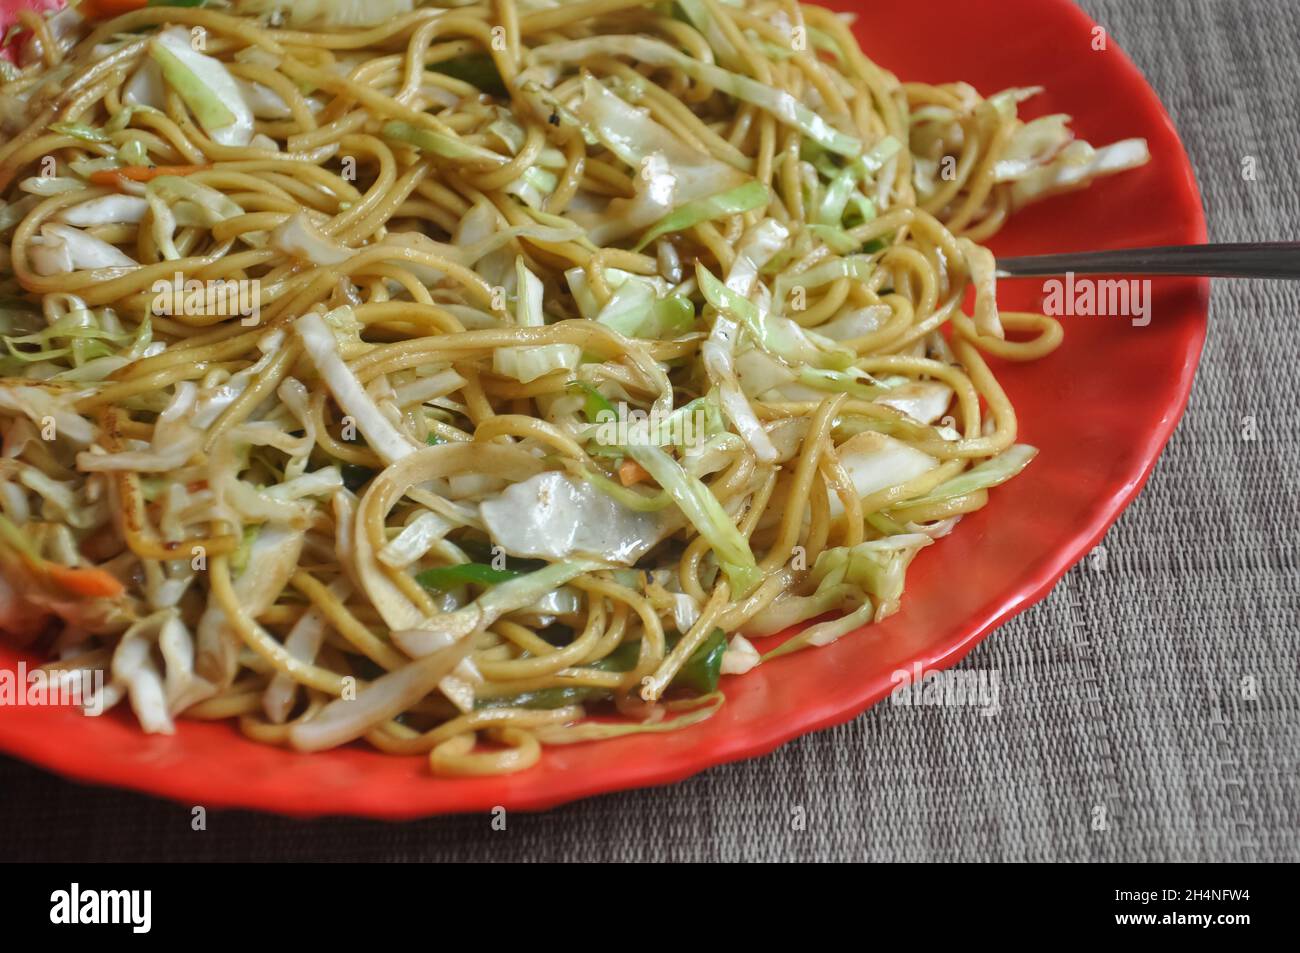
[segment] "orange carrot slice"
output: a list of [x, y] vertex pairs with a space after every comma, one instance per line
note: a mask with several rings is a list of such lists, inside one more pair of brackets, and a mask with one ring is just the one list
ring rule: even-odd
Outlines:
[[123, 584], [116, 578], [106, 571], [95, 567], [66, 567], [51, 563], [46, 568], [52, 580], [61, 587], [71, 593], [89, 598], [118, 598], [125, 592]]
[[623, 486], [628, 487], [650, 479], [650, 474], [636, 461], [629, 459], [625, 459], [618, 469], [618, 476]]
[[211, 168], [210, 163], [201, 165], [150, 166], [130, 166], [114, 169], [98, 170], [90, 174], [89, 181], [99, 186], [121, 189], [123, 181], [146, 182], [158, 177], [167, 175], [182, 176]]

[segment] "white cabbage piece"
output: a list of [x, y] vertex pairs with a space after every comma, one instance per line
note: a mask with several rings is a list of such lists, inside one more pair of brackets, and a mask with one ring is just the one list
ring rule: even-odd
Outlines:
[[969, 494], [978, 490], [992, 488], [1006, 482], [1021, 472], [1037, 454], [1037, 448], [1022, 444], [1015, 444], [996, 456], [988, 459], [944, 482], [920, 498], [907, 501], [907, 505], [915, 505], [940, 502]]
[[239, 78], [235, 78], [245, 101], [256, 118], [260, 119], [279, 120], [292, 118], [292, 111], [281, 95], [273, 89], [262, 84]]
[[419, 657], [431, 655], [474, 632], [483, 630], [503, 615], [533, 606], [542, 598], [577, 577], [607, 567], [604, 562], [578, 558], [552, 563], [543, 568], [490, 587], [472, 602], [456, 610], [424, 619], [420, 628], [392, 631], [393, 641], [410, 656]]
[[996, 182], [1006, 182], [1018, 180], [1051, 160], [1075, 138], [1068, 125], [1070, 116], [1062, 114], [1053, 114], [1019, 125], [1015, 130], [995, 166], [994, 175]]
[[55, 423], [55, 436], [81, 446], [91, 443], [95, 438], [95, 427], [78, 413], [73, 405], [74, 398], [71, 394], [49, 390], [39, 386], [0, 385], [0, 408], [22, 414], [36, 427], [43, 428], [49, 419]]
[[128, 81], [123, 93], [123, 100], [127, 107], [145, 107], [162, 111], [166, 104], [165, 84], [161, 70], [155, 60], [151, 58], [143, 61]]
[[321, 313], [311, 312], [296, 320], [294, 328], [314, 364], [341, 409], [355, 420], [357, 428], [365, 436], [369, 446], [389, 464], [420, 448], [420, 444], [390, 421], [345, 363], [334, 334]]
[[191, 705], [211, 695], [212, 691], [210, 684], [196, 675], [193, 668], [194, 660], [194, 637], [175, 609], [167, 609], [162, 612], [157, 636], [159, 649], [164, 661], [164, 691], [168, 713], [173, 716], [182, 712]]
[[325, 236], [315, 227], [305, 212], [300, 212], [287, 219], [271, 232], [270, 243], [272, 247], [295, 259], [308, 261], [315, 265], [328, 266], [340, 264], [352, 257], [357, 252]]
[[[718, 388], [719, 402], [732, 424], [760, 461], [766, 463], [776, 462], [778, 454], [751, 405], [737, 375], [735, 357], [740, 331], [740, 323], [724, 311], [718, 310], [709, 337], [702, 346], [701, 355], [711, 383]], [[725, 284], [736, 295], [746, 299], [756, 284], [758, 272], [789, 240], [789, 230], [775, 220], [766, 219], [750, 230], [742, 241]]]
[[1084, 187], [1097, 178], [1140, 167], [1151, 159], [1146, 139], [1133, 138], [1096, 149], [1084, 141], [1076, 141], [1067, 146], [1049, 163], [1023, 175], [1012, 186], [1012, 210], [1017, 210], [1030, 203], [1055, 194]]
[[732, 638], [722, 657], [720, 672], [724, 675], [738, 675], [747, 673], [760, 664], [761, 660], [760, 654], [750, 641], [737, 632]]
[[954, 393], [949, 386], [937, 381], [913, 381], [890, 389], [883, 395], [875, 399], [875, 403], [886, 405], [894, 408], [923, 424], [931, 424], [943, 417], [951, 402]]
[[684, 203], [736, 187], [746, 180], [741, 172], [689, 146], [651, 118], [648, 110], [631, 105], [588, 75], [584, 80], [582, 97], [571, 110], [584, 124], [586, 130], [638, 173], [635, 179], [637, 194], [634, 199], [615, 199], [591, 222], [590, 239], [598, 245], [605, 245], [650, 226]]
[[190, 32], [182, 27], [171, 27], [160, 32], [151, 40], [150, 53], [158, 65], [165, 81], [172, 86], [194, 114], [200, 125], [213, 141], [221, 145], [237, 147], [247, 146], [252, 138], [254, 125], [253, 113], [245, 101], [239, 84], [223, 62], [194, 48]]
[[[570, 344], [548, 344], [539, 346], [497, 348], [493, 355], [493, 368], [496, 373], [527, 383], [558, 369], [575, 370], [581, 358], [581, 347]], [[543, 282], [528, 269], [521, 255], [516, 261], [516, 324], [521, 327], [543, 327], [545, 323], [543, 308]]]
[[[251, 544], [245, 568], [233, 582], [233, 591], [239, 606], [254, 619], [274, 604], [297, 569], [305, 540], [304, 531], [284, 525], [269, 523], [262, 526]], [[200, 618], [196, 633], [198, 654], [195, 667], [197, 672], [215, 686], [225, 686], [235, 674], [240, 640], [220, 605], [213, 599]]]
[[926, 534], [904, 534], [865, 542], [853, 547], [839, 547], [822, 551], [808, 576], [816, 588], [809, 596], [784, 595], [742, 625], [745, 634], [755, 638], [772, 635], [828, 612], [849, 610], [846, 615], [809, 627], [781, 646], [777, 653], [787, 652], [804, 645], [823, 646], [866, 624], [883, 619], [897, 611], [904, 588], [906, 569], [918, 551], [934, 541]]
[[[298, 661], [309, 664], [314, 663], [329, 626], [324, 614], [313, 605], [297, 621], [286, 636], [284, 644], [286, 651]], [[278, 672], [268, 685], [263, 696], [263, 710], [272, 722], [281, 724], [286, 721], [298, 696], [299, 684], [289, 676]], [[329, 591], [341, 600], [346, 600], [351, 591], [351, 587], [347, 579], [339, 579], [330, 584]]]
[[975, 305], [974, 324], [980, 334], [1000, 339], [1006, 336], [1001, 322], [997, 302], [997, 272], [995, 258], [989, 250], [965, 238], [960, 238], [957, 245], [962, 252], [975, 290]]
[[78, 227], [84, 227], [120, 223], [137, 223], [142, 221], [148, 209], [148, 202], [142, 197], [130, 195], [107, 195], [63, 209], [57, 216], [58, 220], [66, 224]]
[[818, 334], [835, 341], [844, 341], [866, 336], [877, 330], [887, 322], [892, 312], [888, 305], [872, 305], [867, 307], [846, 309], [831, 320], [814, 328]]
[[168, 711], [163, 678], [152, 657], [155, 638], [149, 631], [153, 626], [152, 620], [146, 617], [133, 625], [125, 633], [114, 650], [110, 668], [111, 679], [119, 691], [125, 691], [141, 728], [147, 733], [173, 734], [176, 728]]
[[457, 524], [438, 514], [428, 510], [422, 510], [406, 526], [375, 555], [378, 561], [392, 568], [405, 568], [424, 556]]
[[41, 225], [40, 234], [30, 240], [28, 250], [33, 269], [40, 275], [49, 276], [81, 270], [105, 268], [135, 268], [140, 264], [116, 247], [94, 236], [68, 225], [46, 222]]
[[[864, 497], [883, 489], [905, 483], [935, 468], [939, 464], [935, 458], [885, 434], [867, 431], [850, 438], [837, 448], [840, 463], [848, 474], [859, 496]], [[843, 505], [837, 494], [830, 494], [830, 509], [833, 517], [843, 513]]]
[[103, 452], [99, 446], [79, 453], [76, 460], [79, 469], [89, 472], [128, 471], [163, 473], [183, 467], [202, 446], [203, 432], [193, 425], [193, 413], [196, 405], [197, 389], [192, 381], [184, 381], [177, 384], [172, 399], [156, 421], [152, 442], [147, 449], [127, 450], [114, 453]]
[[624, 506], [586, 481], [558, 472], [544, 472], [512, 486], [499, 495], [481, 503], [480, 513], [494, 542], [512, 555], [560, 560], [575, 555], [589, 556], [630, 566], [657, 543], [663, 531], [659, 514], [636, 512]]
[[448, 646], [383, 675], [367, 684], [352, 698], [341, 698], [331, 701], [311, 720], [296, 724], [290, 729], [289, 738], [294, 748], [301, 751], [318, 751], [337, 746], [359, 737], [371, 728], [401, 713], [432, 692], [460, 662], [469, 648], [469, 639], [458, 645]]

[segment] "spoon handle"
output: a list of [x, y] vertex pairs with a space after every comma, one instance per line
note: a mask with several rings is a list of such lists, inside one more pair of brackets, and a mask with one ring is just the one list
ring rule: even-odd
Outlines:
[[1112, 250], [1108, 251], [1056, 254], [998, 259], [1000, 277], [1055, 276], [1069, 273], [1082, 274], [1206, 276], [1212, 277], [1300, 279], [1300, 242], [1270, 242], [1264, 243], [1210, 244]]

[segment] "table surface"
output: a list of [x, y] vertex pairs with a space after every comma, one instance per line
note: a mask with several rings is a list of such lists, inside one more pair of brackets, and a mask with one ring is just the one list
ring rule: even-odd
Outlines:
[[[502, 832], [484, 815], [399, 824], [341, 819], [297, 821], [243, 812], [209, 813], [205, 831], [192, 830], [190, 808], [131, 793], [78, 786], [9, 759], [0, 759], [0, 858], [55, 860], [938, 860], [1203, 861], [1300, 859], [1300, 502], [1300, 439], [1293, 416], [1300, 399], [1294, 360], [1278, 361], [1276, 329], [1300, 316], [1300, 286], [1263, 282], [1214, 283], [1209, 340], [1188, 411], [1145, 491], [1112, 529], [1097, 554], [1070, 571], [1046, 600], [1006, 624], [961, 664], [999, 674], [1002, 711], [990, 718], [967, 709], [877, 707], [845, 726], [801, 739], [760, 760], [715, 768], [672, 788], [608, 795], [539, 815], [511, 815]], [[1189, 149], [1204, 196], [1212, 241], [1294, 239], [1300, 216], [1299, 28], [1293, 0], [1085, 0], [1082, 4], [1135, 60], [1164, 101]], [[1254, 181], [1241, 174], [1247, 156], [1255, 158]]]

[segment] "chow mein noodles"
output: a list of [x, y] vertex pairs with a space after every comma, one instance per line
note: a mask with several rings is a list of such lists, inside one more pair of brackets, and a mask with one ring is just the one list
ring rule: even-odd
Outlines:
[[142, 0], [87, 0], [52, 15], [21, 12], [0, 68], [0, 627], [60, 673], [106, 672], [96, 705], [128, 704], [146, 732], [173, 732], [176, 718], [235, 719], [249, 738], [311, 752], [362, 739], [385, 753], [425, 755], [438, 775], [502, 774], [534, 765], [543, 746], [681, 729], [708, 717], [725, 701], [718, 682], [795, 651], [826, 645], [898, 610], [908, 564], [1029, 463], [1035, 450], [1017, 442], [1017, 417], [986, 360], [1029, 361], [1057, 348], [1063, 329], [1049, 317], [997, 309], [995, 259], [982, 245], [1019, 206], [1146, 162], [1142, 139], [1096, 148], [1074, 137], [1065, 115], [1017, 118], [1032, 87], [982, 96], [969, 85], [901, 83], [862, 53], [847, 16], [789, 0], [493, 0], [435, 5], [403, 0], [251, 0], [145, 5]]

